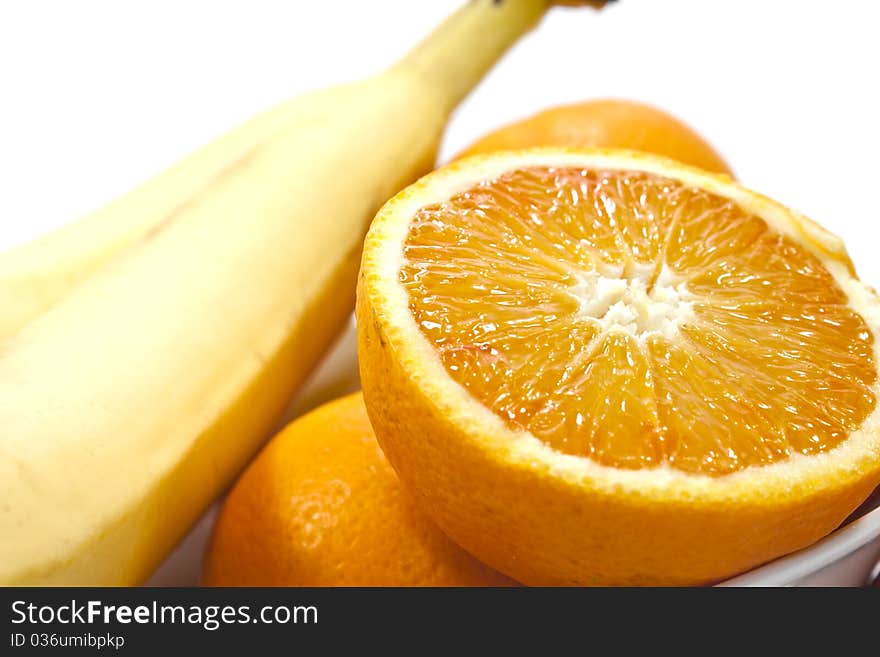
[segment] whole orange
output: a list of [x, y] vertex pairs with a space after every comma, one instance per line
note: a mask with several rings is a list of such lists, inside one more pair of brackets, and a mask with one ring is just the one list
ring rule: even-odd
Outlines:
[[359, 392], [327, 404], [291, 423], [265, 447], [239, 480], [223, 504], [206, 557], [202, 582], [210, 586], [510, 586], [516, 583], [479, 562], [447, 538], [404, 491], [376, 442]]
[[732, 171], [715, 149], [693, 129], [684, 122], [664, 111], [649, 105], [628, 100], [602, 99], [554, 107], [497, 129], [474, 142], [456, 158], [502, 150], [516, 150], [533, 147], [550, 146], [632, 149], [669, 157], [708, 171], [733, 175]]

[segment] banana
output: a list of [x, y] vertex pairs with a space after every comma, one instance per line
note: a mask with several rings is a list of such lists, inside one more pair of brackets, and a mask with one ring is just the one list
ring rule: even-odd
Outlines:
[[[300, 97], [289, 101], [246, 122], [196, 152], [126, 195], [93, 213], [33, 241], [0, 253], [0, 340], [14, 333], [55, 304], [79, 284], [119, 254], [146, 237], [165, 219], [174, 215], [247, 151], [269, 139], [285, 125], [303, 113], [304, 105], [310, 101], [320, 104], [321, 99]], [[600, 6], [605, 3], [598, 0], [582, 0], [563, 2], [557, 0], [555, 4], [578, 4]], [[413, 52], [413, 61], [420, 57]]]
[[126, 195], [94, 213], [62, 227], [34, 241], [14, 248], [0, 255], [0, 340], [11, 335], [59, 301], [71, 290], [114, 257], [146, 236], [166, 219], [174, 215], [248, 151], [271, 137], [290, 119], [301, 113], [308, 100], [299, 97], [250, 120], [209, 144]]
[[[375, 78], [317, 93], [293, 102], [272, 118], [244, 127], [67, 235], [89, 255], [90, 266], [80, 267], [53, 247], [29, 264], [61, 273], [19, 317], [20, 328], [5, 335], [0, 346], [0, 584], [128, 585], [144, 581], [209, 503], [229, 484], [280, 418], [286, 404], [351, 313], [362, 237], [376, 209], [393, 193], [431, 167], [448, 114], [510, 44], [537, 22], [546, 8], [545, 0], [476, 0], [465, 5], [400, 62]], [[91, 239], [100, 233], [109, 238], [96, 247]], [[22, 251], [20, 271], [27, 271], [27, 251]]]

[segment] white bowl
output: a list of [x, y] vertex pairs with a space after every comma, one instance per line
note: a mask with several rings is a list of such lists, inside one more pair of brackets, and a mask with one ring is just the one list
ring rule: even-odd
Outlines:
[[[864, 584], [873, 565], [880, 557], [880, 495], [874, 495], [873, 508], [857, 519], [853, 520], [814, 545], [723, 582], [720, 586], [859, 586]], [[353, 320], [287, 413], [288, 418], [297, 416], [331, 399], [356, 390], [359, 386], [356, 355], [356, 336]], [[153, 586], [189, 586], [198, 584], [202, 558], [216, 515], [216, 503], [194, 527], [187, 536], [147, 583]]]

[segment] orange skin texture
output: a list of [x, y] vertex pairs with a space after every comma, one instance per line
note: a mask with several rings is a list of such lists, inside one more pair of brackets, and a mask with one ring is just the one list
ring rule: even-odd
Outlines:
[[626, 100], [604, 99], [554, 107], [497, 129], [479, 139], [458, 155], [456, 159], [478, 154], [504, 150], [517, 150], [534, 147], [557, 146], [593, 148], [619, 148], [643, 151], [672, 158], [708, 171], [733, 176], [733, 171], [713, 147], [687, 124], [666, 112], [646, 104]]
[[207, 554], [202, 583], [211, 586], [513, 586], [517, 584], [478, 561], [448, 539], [403, 490], [398, 479], [382, 453], [373, 434], [360, 392], [327, 404], [290, 424], [266, 446], [238, 481], [223, 505]]

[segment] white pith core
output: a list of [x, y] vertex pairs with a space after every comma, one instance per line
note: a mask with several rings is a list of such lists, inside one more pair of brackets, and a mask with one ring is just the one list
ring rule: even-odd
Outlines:
[[653, 266], [636, 266], [627, 271], [620, 267], [617, 272], [610, 268], [575, 274], [577, 283], [568, 290], [577, 300], [579, 305], [577, 316], [584, 321], [596, 324], [602, 332], [620, 331], [628, 334], [641, 341], [654, 334], [670, 339], [678, 335], [679, 327], [694, 319], [693, 303], [694, 297], [687, 288], [685, 281], [664, 264], [658, 270]]

